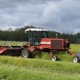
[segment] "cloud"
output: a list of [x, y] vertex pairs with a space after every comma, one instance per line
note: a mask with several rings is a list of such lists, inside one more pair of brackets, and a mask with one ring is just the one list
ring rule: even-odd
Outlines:
[[[80, 1], [78, 0], [0, 0], [0, 27], [2, 30], [4, 25], [5, 27], [4, 29], [6, 29], [12, 26], [13, 28], [22, 27], [25, 25], [32, 25], [42, 27], [49, 28], [47, 29], [58, 31], [62, 33], [76, 33], [80, 31], [80, 25], [79, 27], [80, 23]], [[9, 27], [6, 27], [7, 25]]]

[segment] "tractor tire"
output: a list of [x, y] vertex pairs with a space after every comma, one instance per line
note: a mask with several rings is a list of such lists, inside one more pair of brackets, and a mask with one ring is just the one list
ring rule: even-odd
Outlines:
[[55, 55], [52, 59], [52, 61], [56, 61], [57, 59], [57, 57]]
[[28, 58], [29, 58], [30, 51], [26, 50], [22, 50], [21, 55], [21, 57]]
[[79, 61], [78, 57], [75, 57], [73, 60], [74, 63], [78, 63]]

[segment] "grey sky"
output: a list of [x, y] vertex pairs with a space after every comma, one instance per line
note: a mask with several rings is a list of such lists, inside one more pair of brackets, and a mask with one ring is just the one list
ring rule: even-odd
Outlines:
[[7, 29], [11, 27], [15, 29], [16, 28], [22, 27], [27, 25], [31, 25], [41, 27], [47, 28], [48, 29], [57, 31], [63, 33], [63, 32], [66, 33], [75, 33], [80, 32], [80, 0], [0, 0], [0, 29]]

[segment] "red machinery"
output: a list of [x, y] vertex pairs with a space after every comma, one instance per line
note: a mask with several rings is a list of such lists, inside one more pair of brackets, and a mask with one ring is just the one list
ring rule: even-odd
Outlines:
[[26, 35], [28, 39], [29, 43], [25, 44], [27, 45], [21, 46], [10, 46], [12, 47], [6, 46], [1, 46], [0, 49], [0, 54], [3, 55], [5, 54], [6, 55], [20, 56], [21, 55], [23, 57], [33, 57], [32, 51], [33, 52], [41, 53], [39, 52], [44, 51], [45, 51], [50, 53], [52, 58], [54, 57], [55, 50], [56, 51], [67, 51], [68, 52], [69, 51], [69, 47], [70, 45], [68, 41], [68, 40], [63, 39], [59, 38], [55, 37], [57, 38], [49, 38], [48, 34], [48, 30], [44, 29], [30, 28], [29, 28], [25, 30]]

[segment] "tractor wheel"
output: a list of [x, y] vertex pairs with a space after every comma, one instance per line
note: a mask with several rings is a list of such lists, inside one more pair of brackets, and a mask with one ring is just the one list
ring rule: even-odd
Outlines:
[[79, 61], [78, 57], [75, 57], [73, 60], [74, 63], [78, 63]]
[[52, 59], [52, 61], [56, 61], [57, 59], [57, 57], [55, 55]]
[[30, 51], [26, 50], [22, 50], [21, 55], [21, 57], [28, 58], [29, 58]]

